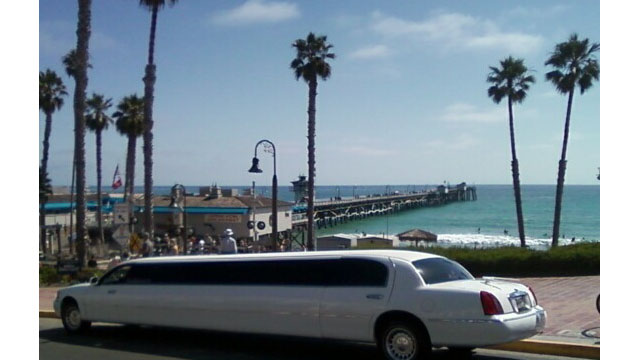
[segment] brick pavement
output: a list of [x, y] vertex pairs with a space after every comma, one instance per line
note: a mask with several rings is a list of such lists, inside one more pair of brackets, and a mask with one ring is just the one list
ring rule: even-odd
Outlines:
[[584, 276], [580, 277], [558, 277], [536, 278], [520, 278], [520, 282], [529, 286], [533, 289], [540, 304], [547, 311], [548, 317], [544, 333], [541, 335], [558, 337], [599, 338], [600, 334], [600, 315], [596, 308], [596, 299], [600, 291], [600, 276]]
[[[533, 288], [539, 303], [547, 310], [548, 318], [543, 336], [564, 337], [568, 339], [587, 339], [600, 338], [600, 317], [595, 306], [596, 298], [600, 291], [600, 276], [585, 276], [583, 277], [558, 277], [536, 278], [523, 278], [518, 281]], [[57, 288], [40, 288], [39, 310], [53, 310], [53, 304]]]

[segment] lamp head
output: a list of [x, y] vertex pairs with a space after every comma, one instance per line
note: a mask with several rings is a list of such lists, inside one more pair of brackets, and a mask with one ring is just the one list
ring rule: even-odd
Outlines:
[[256, 157], [254, 157], [252, 161], [252, 165], [248, 172], [253, 173], [262, 173], [263, 171], [258, 167], [259, 163], [259, 159]]

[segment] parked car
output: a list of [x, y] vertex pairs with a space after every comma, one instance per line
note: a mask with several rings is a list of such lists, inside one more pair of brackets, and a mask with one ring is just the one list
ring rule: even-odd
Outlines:
[[363, 250], [359, 251], [339, 251], [256, 254], [194, 257], [182, 256], [137, 259], [120, 264], [99, 279], [59, 290], [54, 301], [55, 313], [60, 315], [65, 329], [70, 333], [86, 330], [93, 321], [216, 330], [233, 332], [273, 334], [370, 342], [376, 343], [388, 359], [416, 359], [429, 352], [434, 346], [468, 351], [472, 348], [509, 342], [530, 337], [542, 331], [546, 321], [546, 312], [539, 306], [532, 289], [518, 283], [496, 279], [476, 279], [459, 264], [444, 257], [420, 252], [393, 250]]

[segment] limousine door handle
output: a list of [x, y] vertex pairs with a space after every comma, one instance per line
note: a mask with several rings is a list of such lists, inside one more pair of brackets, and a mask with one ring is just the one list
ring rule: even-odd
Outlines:
[[367, 293], [366, 298], [371, 299], [379, 300], [383, 298], [384, 296], [381, 294], [368, 294]]
[[107, 293], [110, 294], [115, 294], [116, 292], [116, 290], [114, 289], [110, 289], [112, 290], [108, 290]]

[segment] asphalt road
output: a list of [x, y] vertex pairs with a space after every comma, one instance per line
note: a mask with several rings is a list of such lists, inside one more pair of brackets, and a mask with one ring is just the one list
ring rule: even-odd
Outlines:
[[[249, 359], [303, 359], [307, 360], [372, 359], [380, 359], [374, 346], [362, 344], [329, 343], [325, 341], [266, 336], [253, 336], [204, 331], [198, 331], [143, 327], [134, 327], [104, 324], [94, 324], [88, 333], [80, 335], [66, 335], [59, 319], [39, 318], [39, 358], [45, 360], [62, 359], [66, 360], [107, 359], [121, 360], [204, 359], [244, 360]], [[475, 351], [470, 359], [493, 360], [510, 360], [529, 359], [536, 360], [559, 359], [571, 360], [576, 358], [558, 357], [480, 349]], [[433, 351], [433, 359], [451, 359], [451, 354], [445, 348]]]

